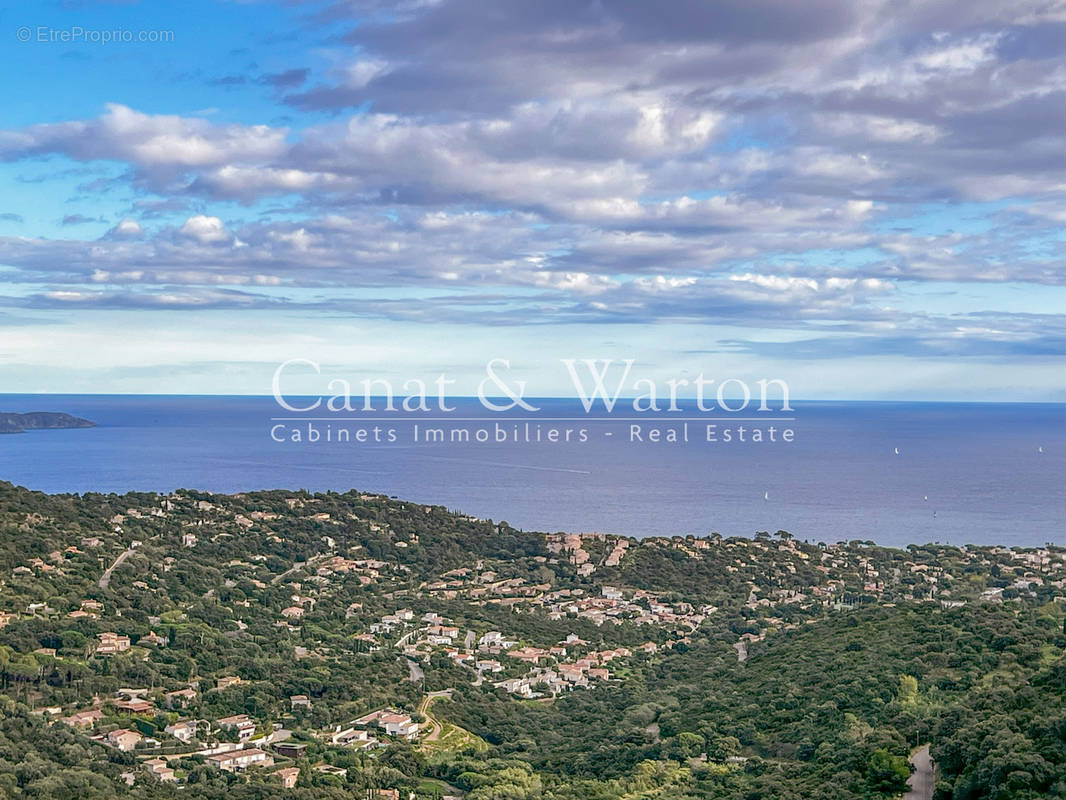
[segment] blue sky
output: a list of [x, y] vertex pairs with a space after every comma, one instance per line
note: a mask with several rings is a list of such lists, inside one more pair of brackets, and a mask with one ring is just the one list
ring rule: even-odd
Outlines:
[[0, 66], [10, 79], [0, 84], [0, 381], [3, 391], [267, 393], [273, 368], [287, 357], [311, 358], [346, 377], [480, 375], [488, 358], [509, 357], [542, 395], [567, 392], [559, 358], [631, 358], [657, 379], [697, 371], [746, 379], [785, 378], [798, 398], [1064, 400], [1063, 242], [1066, 81], [1062, 10], [1043, 2], [750, 2], [678, 0], [665, 15], [649, 4], [606, 1], [480, 4], [471, 1], [170, 3], [74, 1], [0, 5]]

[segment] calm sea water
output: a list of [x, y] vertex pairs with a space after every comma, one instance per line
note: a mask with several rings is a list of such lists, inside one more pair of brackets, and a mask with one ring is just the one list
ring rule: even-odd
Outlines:
[[[98, 422], [99, 428], [0, 436], [0, 479], [47, 492], [201, 489], [224, 493], [269, 488], [374, 491], [502, 520], [526, 529], [613, 532], [639, 536], [718, 532], [731, 536], [783, 529], [810, 541], [869, 539], [892, 546], [933, 541], [1017, 545], [1063, 544], [1066, 527], [1066, 409], [1060, 404], [795, 403], [794, 421], [776, 425], [795, 429], [793, 443], [706, 443], [702, 424], [690, 424], [690, 443], [631, 443], [626, 421], [540, 422], [541, 428], [587, 428], [588, 442], [412, 443], [410, 420], [377, 423], [397, 430], [397, 442], [275, 442], [269, 434], [279, 411], [271, 398], [237, 397], [0, 395], [0, 411], [65, 411]], [[571, 401], [547, 401], [544, 413], [556, 418], [582, 411]], [[319, 430], [370, 428], [376, 423], [315, 422]], [[466, 405], [455, 416], [485, 416], [478, 406]], [[473, 430], [493, 423], [455, 422]]]

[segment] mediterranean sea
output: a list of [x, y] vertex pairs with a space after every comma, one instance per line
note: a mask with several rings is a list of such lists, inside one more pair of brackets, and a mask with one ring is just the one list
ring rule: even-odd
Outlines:
[[[1066, 517], [1066, 408], [1061, 404], [1018, 404], [794, 401], [789, 420], [737, 422], [718, 414], [715, 441], [708, 441], [705, 421], [689, 421], [685, 442], [677, 414], [586, 413], [575, 400], [542, 400], [540, 415], [487, 413], [475, 400], [454, 400], [457, 410], [443, 423], [439, 415], [375, 414], [322, 415], [309, 422], [284, 414], [270, 397], [54, 395], [0, 395], [0, 412], [57, 411], [93, 420], [99, 427], [0, 436], [0, 479], [45, 492], [167, 492], [180, 487], [226, 493], [275, 488], [378, 492], [543, 531], [606, 532], [640, 536], [721, 533], [724, 537], [783, 529], [806, 541], [872, 540], [887, 545], [934, 542], [1032, 546], [1063, 542]], [[426, 429], [444, 429], [443, 440], [425, 439]], [[754, 428], [762, 429], [762, 442], [751, 441]]]

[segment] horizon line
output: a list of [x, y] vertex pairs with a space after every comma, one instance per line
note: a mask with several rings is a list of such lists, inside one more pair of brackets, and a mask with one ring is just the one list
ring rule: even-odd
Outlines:
[[[1034, 400], [972, 400], [936, 398], [853, 398], [831, 397], [790, 397], [788, 402], [809, 403], [909, 403], [995, 405], [1066, 405], [1066, 398]], [[225, 398], [274, 399], [273, 394], [231, 393], [114, 392], [0, 392], [0, 397], [124, 397]], [[573, 396], [542, 395], [522, 398], [527, 401], [570, 401], [581, 404], [581, 398]], [[476, 395], [446, 395], [446, 401], [480, 401]], [[290, 393], [287, 398], [320, 398], [331, 396], [326, 394], [308, 394]], [[618, 396], [614, 403], [629, 403], [638, 399], [647, 399], [643, 396]], [[398, 413], [412, 414], [417, 412], [397, 409], [393, 412], [370, 410], [361, 413]], [[694, 402], [697, 398], [693, 396], [678, 396], [678, 402]], [[393, 396], [394, 403], [399, 403], [408, 395], [398, 394]], [[491, 395], [485, 399], [507, 401], [508, 397]], [[597, 398], [593, 407], [603, 409], [603, 400]], [[371, 395], [371, 400], [384, 400], [388, 395]], [[674, 412], [664, 409], [656, 413], [678, 413], [684, 409]], [[740, 401], [740, 397], [727, 397], [727, 401]], [[536, 414], [519, 409], [513, 413]]]

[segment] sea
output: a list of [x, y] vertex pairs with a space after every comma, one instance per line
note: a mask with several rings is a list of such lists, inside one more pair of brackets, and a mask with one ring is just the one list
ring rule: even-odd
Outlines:
[[[1066, 543], [1066, 408], [1063, 404], [892, 402], [792, 402], [792, 412], [764, 415], [667, 413], [635, 415], [630, 406], [588, 413], [576, 400], [538, 400], [539, 413], [488, 412], [477, 400], [456, 400], [449, 414], [287, 412], [268, 396], [0, 395], [0, 411], [62, 411], [97, 422], [95, 428], [39, 431], [0, 436], [0, 479], [43, 492], [167, 492], [181, 487], [227, 494], [261, 489], [360, 490], [448, 508], [528, 530], [615, 533], [639, 537], [685, 535], [753, 536], [756, 532], [784, 530], [811, 543], [864, 539], [891, 546], [930, 543], [1036, 546]], [[710, 442], [706, 426], [716, 426]], [[432, 441], [439, 429], [445, 441]]]

